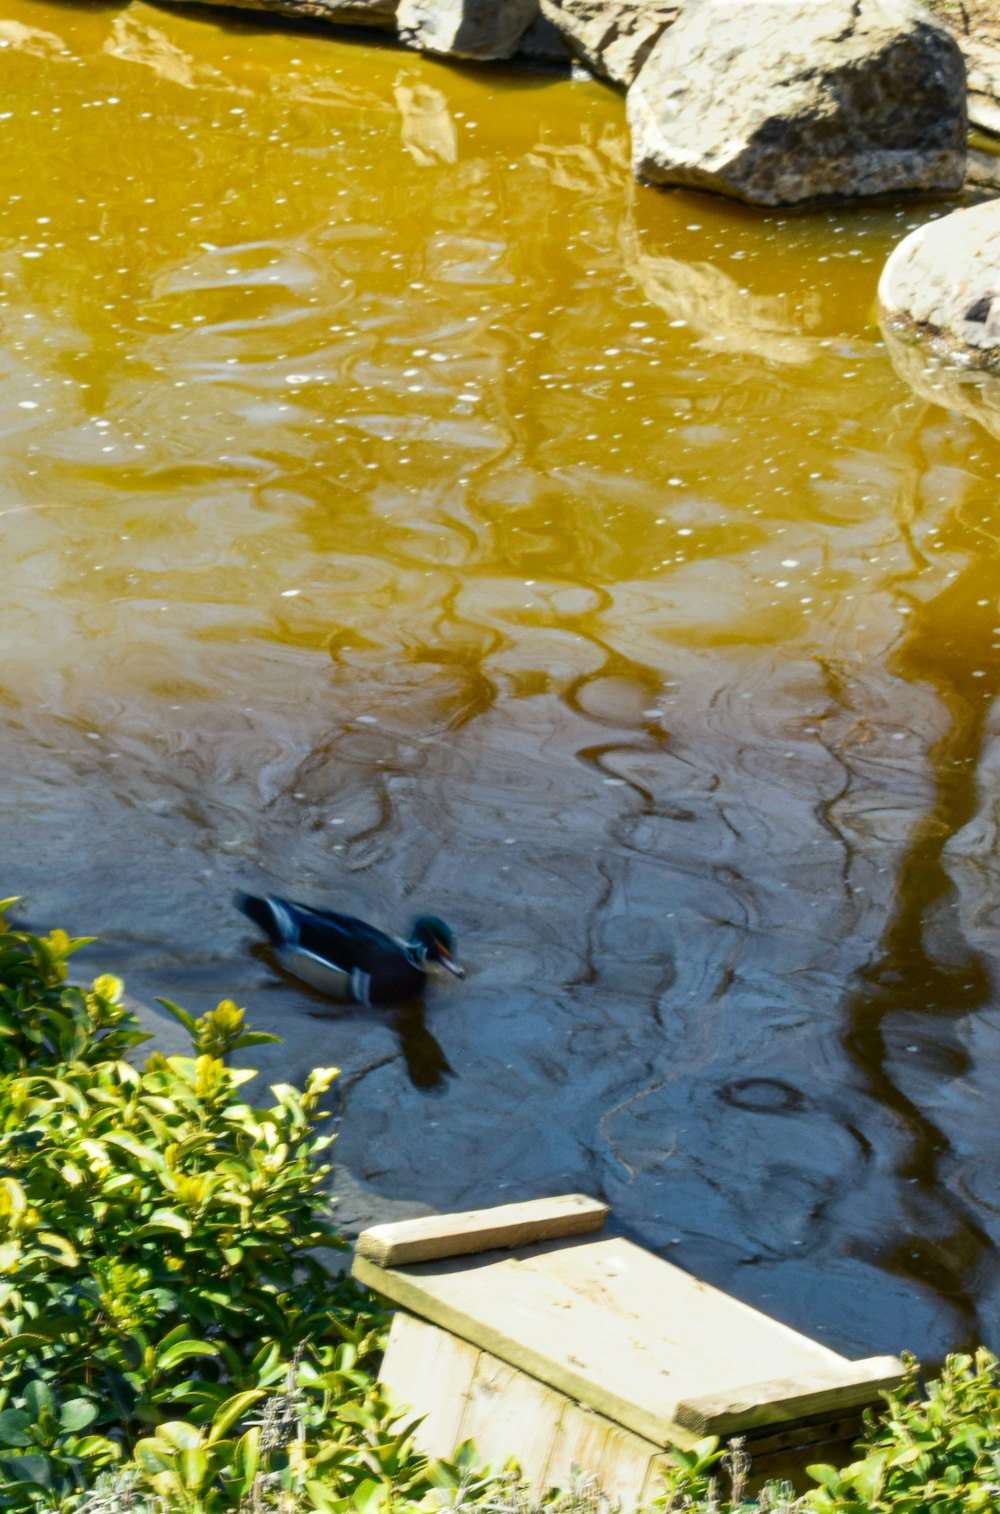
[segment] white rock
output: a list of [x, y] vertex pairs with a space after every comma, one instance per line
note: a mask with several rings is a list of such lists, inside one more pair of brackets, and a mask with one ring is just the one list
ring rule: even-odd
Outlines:
[[400, 0], [397, 13], [397, 28], [401, 41], [421, 51], [479, 60], [508, 59], [516, 53], [524, 35], [539, 16], [539, 0]]
[[649, 182], [709, 188], [753, 203], [776, 204], [914, 190], [947, 192], [961, 187], [965, 168], [966, 107], [964, 62], [954, 37], [909, 0], [687, 0], [680, 17], [663, 33], [627, 94], [635, 174]]
[[947, 349], [982, 367], [1000, 363], [1000, 202], [994, 200], [929, 221], [901, 241], [887, 261], [879, 283], [878, 296], [881, 318], [892, 327], [913, 327], [929, 336], [939, 350]]
[[562, 34], [570, 48], [592, 71], [624, 87], [630, 85], [658, 39], [679, 14], [682, 0], [541, 0], [543, 14]]

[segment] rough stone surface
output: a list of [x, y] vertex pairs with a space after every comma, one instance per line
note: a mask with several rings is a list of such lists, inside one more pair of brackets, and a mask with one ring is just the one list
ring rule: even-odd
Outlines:
[[[203, 0], [203, 3], [222, 5], [226, 8], [241, 8], [269, 12], [273, 14], [308, 18], [344, 26], [371, 26], [390, 31], [394, 29], [398, 0]], [[188, 0], [166, 0], [170, 4], [185, 4]]]
[[966, 110], [964, 64], [954, 36], [906, 0], [695, 0], [689, 0], [678, 20], [660, 38], [627, 95], [635, 174], [651, 182], [706, 188], [754, 203], [778, 204], [912, 190], [953, 192], [963, 184], [965, 167]]
[[996, 195], [1000, 194], [1000, 156], [988, 151], [978, 150], [970, 146], [967, 158], [967, 172], [966, 183], [969, 188], [979, 191], [983, 191]]
[[545, 15], [540, 13], [521, 38], [516, 57], [534, 63], [569, 71], [573, 56], [562, 33]]
[[970, 124], [988, 136], [1000, 137], [1000, 44], [997, 40], [959, 35], [958, 42], [966, 63], [968, 86], [968, 107]]
[[887, 261], [879, 283], [878, 295], [881, 318], [892, 327], [914, 327], [928, 335], [939, 350], [946, 349], [979, 366], [1000, 367], [1000, 204], [993, 200], [928, 222], [901, 241]]
[[483, 61], [510, 58], [517, 52], [523, 37], [539, 14], [539, 0], [400, 0], [397, 16], [397, 27], [400, 38], [404, 43], [421, 51]]
[[626, 88], [631, 84], [660, 36], [680, 13], [683, 0], [586, 0], [541, 0], [542, 13], [562, 34], [574, 54], [594, 72]]

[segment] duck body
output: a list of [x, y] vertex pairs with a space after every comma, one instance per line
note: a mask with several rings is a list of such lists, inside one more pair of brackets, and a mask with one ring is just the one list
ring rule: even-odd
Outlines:
[[424, 990], [431, 965], [436, 963], [459, 978], [465, 975], [452, 956], [453, 938], [449, 927], [433, 916], [420, 916], [414, 923], [409, 941], [396, 938], [357, 918], [273, 896], [261, 897], [240, 893], [234, 898], [238, 908], [267, 935], [280, 967], [334, 1000], [358, 1002], [370, 1006], [397, 1003], [414, 999]]

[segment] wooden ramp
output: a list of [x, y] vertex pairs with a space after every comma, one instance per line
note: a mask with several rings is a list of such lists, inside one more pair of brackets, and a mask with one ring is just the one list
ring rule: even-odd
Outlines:
[[809, 1461], [829, 1442], [845, 1442], [858, 1432], [861, 1412], [902, 1379], [902, 1365], [892, 1356], [852, 1362], [624, 1239], [599, 1235], [607, 1207], [581, 1194], [376, 1227], [359, 1236], [353, 1275], [397, 1306], [381, 1376], [393, 1399], [426, 1416], [416, 1438], [427, 1453], [448, 1458], [460, 1442], [471, 1437], [484, 1461], [497, 1465], [514, 1454], [533, 1483], [566, 1486], [573, 1465], [594, 1475], [627, 1509], [656, 1494], [662, 1452], [667, 1445], [689, 1447], [706, 1434], [745, 1436], [756, 1470], [767, 1476], [788, 1475], [795, 1448], [810, 1446]]

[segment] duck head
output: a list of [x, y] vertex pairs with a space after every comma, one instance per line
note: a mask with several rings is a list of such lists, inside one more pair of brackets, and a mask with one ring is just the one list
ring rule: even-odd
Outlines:
[[465, 972], [454, 958], [455, 944], [454, 934], [448, 925], [437, 916], [423, 915], [415, 920], [411, 932], [411, 939], [414, 945], [419, 946], [426, 961], [436, 963], [458, 978], [464, 978]]

